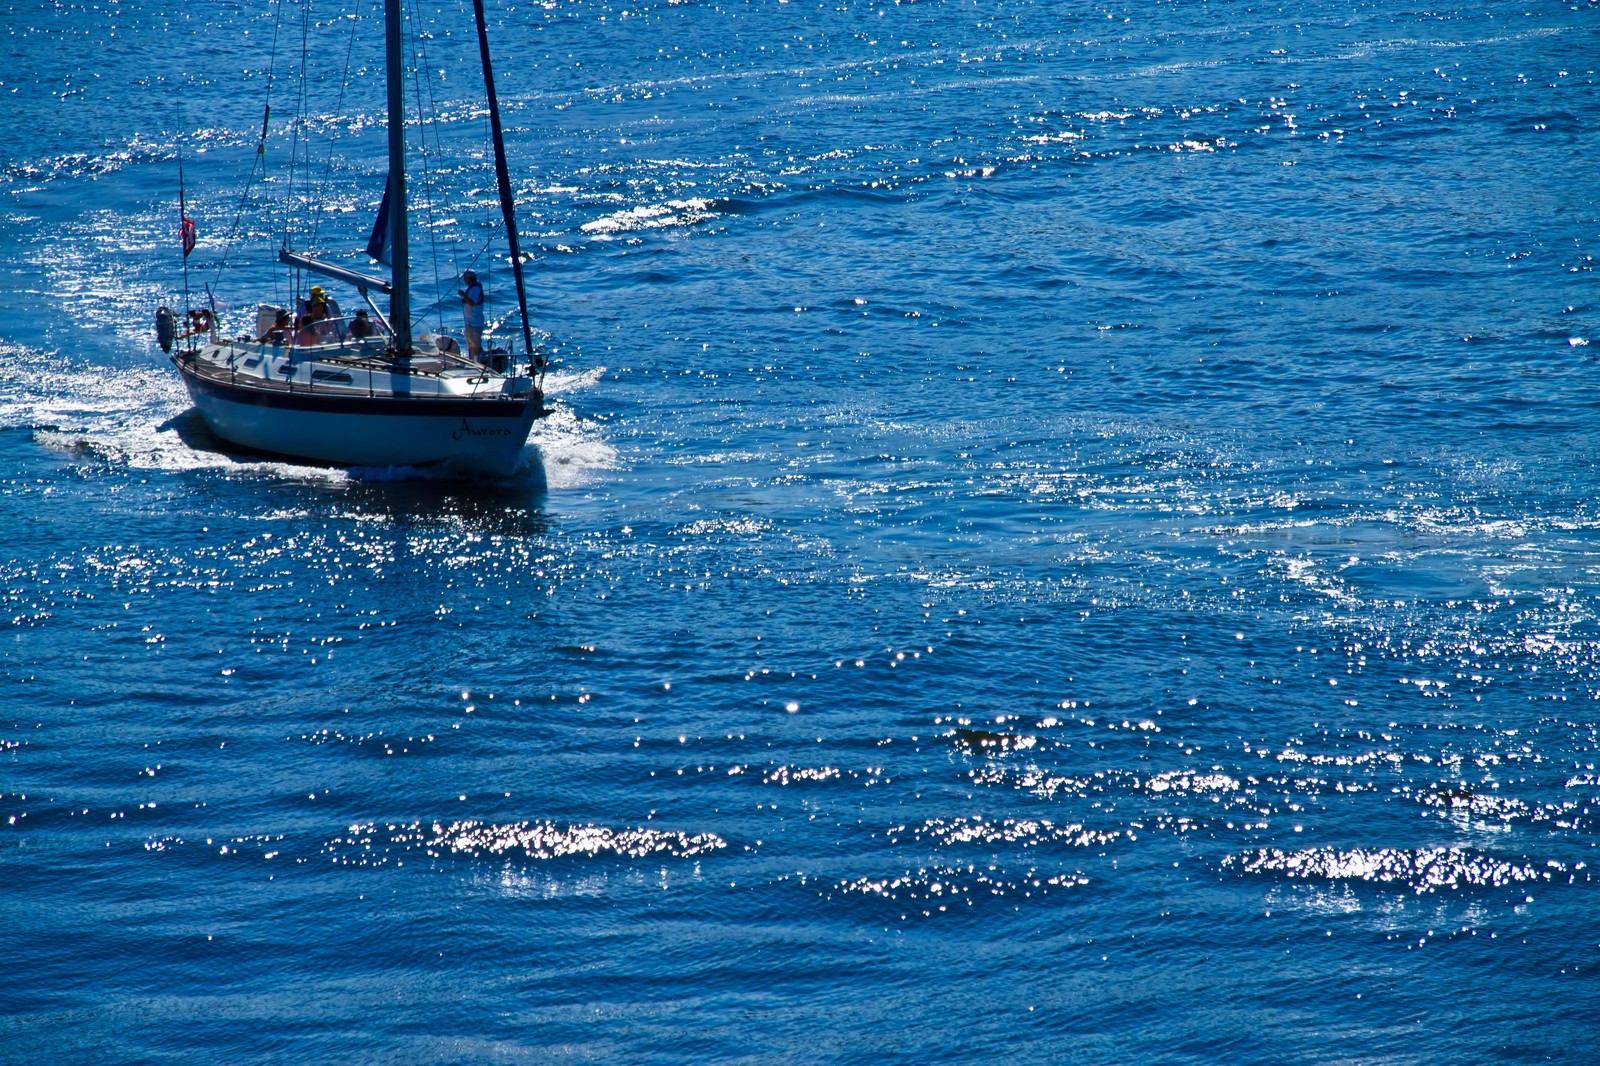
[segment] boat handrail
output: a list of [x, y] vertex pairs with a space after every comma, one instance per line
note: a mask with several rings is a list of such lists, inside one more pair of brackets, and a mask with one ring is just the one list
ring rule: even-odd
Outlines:
[[[336, 383], [300, 381], [293, 377], [278, 379], [269, 377], [251, 378], [244, 385], [239, 383], [235, 361], [231, 358], [226, 369], [200, 360], [197, 352], [181, 352], [174, 356], [188, 371], [198, 377], [230, 383], [241, 388], [258, 388], [265, 391], [288, 392], [322, 391], [338, 393], [364, 392], [370, 396], [378, 395], [370, 376], [372, 370], [392, 369], [392, 364], [373, 361], [337, 360], [340, 366], [369, 371], [368, 385], [363, 388]], [[408, 393], [407, 399], [427, 402], [431, 400], [450, 401], [470, 400], [489, 401], [504, 398], [500, 389], [463, 393]], [[412, 370], [412, 375], [435, 378], [442, 377], [441, 372]]]

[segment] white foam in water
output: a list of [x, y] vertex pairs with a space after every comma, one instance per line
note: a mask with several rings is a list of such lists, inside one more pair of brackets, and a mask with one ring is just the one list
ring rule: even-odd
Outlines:
[[151, 365], [116, 369], [93, 366], [69, 357], [19, 345], [0, 345], [0, 376], [7, 382], [0, 394], [0, 428], [31, 428], [40, 442], [56, 448], [76, 448], [118, 457], [157, 453], [179, 444], [175, 433], [157, 428], [188, 406], [184, 390], [175, 376]]
[[184, 387], [173, 369], [153, 364], [119, 368], [96, 366], [19, 346], [0, 346], [0, 375], [8, 384], [0, 394], [0, 428], [29, 428], [42, 446], [136, 469], [184, 470], [221, 469], [271, 476], [314, 474], [334, 480], [346, 479], [346, 472], [273, 461], [242, 462], [228, 453], [195, 446], [183, 439], [182, 430], [199, 428]]
[[580, 228], [583, 232], [601, 237], [630, 232], [699, 223], [715, 216], [711, 201], [703, 198], [691, 198], [686, 200], [672, 200], [663, 204], [641, 205], [616, 212], [602, 218], [583, 223]]
[[[25, 346], [0, 344], [0, 428], [31, 428], [40, 444], [59, 451], [79, 453], [138, 469], [220, 469], [277, 477], [287, 475], [345, 481], [352, 475], [347, 470], [252, 458], [244, 462], [229, 452], [194, 446], [182, 438], [183, 420], [197, 418], [177, 373], [162, 362], [112, 369], [63, 358]], [[546, 488], [565, 489], [592, 483], [598, 473], [618, 467], [618, 453], [592, 423], [585, 422], [571, 406], [557, 399], [549, 416], [535, 424], [523, 465], [531, 472], [542, 466]], [[604, 367], [580, 371], [559, 371], [546, 378], [547, 392], [554, 398], [580, 393], [600, 382]], [[362, 480], [413, 480], [438, 476], [421, 468], [364, 469], [355, 474]]]
[[583, 421], [569, 403], [561, 402], [561, 398], [593, 388], [606, 372], [604, 366], [578, 371], [555, 371], [546, 376], [545, 387], [548, 396], [555, 400], [551, 414], [536, 423], [530, 436], [529, 445], [543, 467], [546, 486], [551, 489], [568, 489], [592, 483], [601, 472], [616, 469], [619, 464], [618, 450], [602, 437], [594, 424]]

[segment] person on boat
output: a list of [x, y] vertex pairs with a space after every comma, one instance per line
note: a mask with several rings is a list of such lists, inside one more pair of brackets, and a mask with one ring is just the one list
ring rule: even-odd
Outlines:
[[317, 329], [317, 323], [308, 316], [302, 316], [297, 323], [292, 343], [297, 347], [307, 347], [322, 343], [322, 339]]
[[306, 319], [314, 325], [320, 338], [325, 341], [337, 341], [341, 339], [343, 331], [339, 320], [340, 310], [336, 301], [327, 295], [323, 287], [315, 284], [311, 289], [308, 296], [300, 301], [297, 308], [298, 315]]
[[482, 361], [483, 355], [482, 334], [486, 323], [484, 308], [484, 290], [473, 270], [469, 269], [463, 272], [462, 277], [465, 287], [458, 290], [462, 300], [465, 339], [468, 347], [468, 355], [475, 360]]
[[263, 343], [281, 346], [288, 343], [292, 332], [289, 312], [281, 309], [277, 314], [275, 323], [258, 339]]
[[214, 317], [209, 309], [197, 308], [188, 312], [187, 319], [187, 327], [185, 331], [176, 335], [176, 339], [185, 339], [200, 335], [208, 335], [212, 330], [214, 323]]
[[311, 289], [309, 295], [299, 301], [297, 308], [297, 317], [315, 322], [326, 320], [330, 317], [331, 311], [325, 291], [320, 285], [314, 285]]
[[348, 331], [349, 337], [353, 339], [365, 339], [375, 335], [376, 329], [366, 309], [361, 309], [356, 312], [350, 324]]

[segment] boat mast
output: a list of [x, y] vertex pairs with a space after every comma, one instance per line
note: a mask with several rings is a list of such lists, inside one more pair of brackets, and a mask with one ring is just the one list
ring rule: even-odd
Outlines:
[[520, 252], [513, 197], [509, 178], [498, 102], [494, 84], [483, 0], [474, 0], [475, 18], [479, 41], [481, 62], [489, 110], [499, 198], [507, 230], [508, 244], [517, 293], [526, 353], [531, 363], [534, 357], [527, 303], [522, 256]]
[[390, 321], [394, 334], [394, 348], [399, 355], [408, 356], [412, 350], [409, 316], [409, 262], [406, 218], [405, 165], [403, 18], [401, 0], [385, 0], [389, 179], [389, 227], [392, 282]]

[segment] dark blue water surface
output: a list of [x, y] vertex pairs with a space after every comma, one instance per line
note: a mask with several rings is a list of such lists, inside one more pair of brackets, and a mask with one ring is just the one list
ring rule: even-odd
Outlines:
[[[509, 483], [459, 483], [414, 470], [330, 470], [232, 455], [204, 432], [152, 335], [154, 307], [186, 299], [177, 239], [179, 172], [201, 242], [187, 265], [191, 301], [210, 284], [229, 330], [293, 292], [272, 262], [283, 236], [357, 265], [385, 171], [375, 7], [0, 0], [0, 973], [0, 1061], [1587, 1063], [1600, 1029], [1600, 642], [1600, 303], [1600, 4], [1184, 3], [1085, 6], [1030, 0], [522, 2], [490, 13], [538, 325], [550, 334], [554, 405]], [[489, 273], [492, 317], [513, 333], [468, 7], [423, 2], [410, 19], [424, 29], [412, 238], [424, 311], [465, 264]], [[250, 170], [271, 86], [264, 172]], [[451, 301], [418, 328], [454, 328]]]

